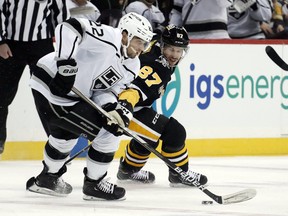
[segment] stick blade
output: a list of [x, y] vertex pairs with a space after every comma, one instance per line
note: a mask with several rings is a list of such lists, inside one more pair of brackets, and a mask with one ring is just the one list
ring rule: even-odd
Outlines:
[[222, 204], [227, 205], [225, 204], [230, 204], [243, 202], [251, 199], [255, 197], [257, 193], [258, 192], [254, 189], [246, 189], [232, 194], [226, 195], [222, 197]]
[[286, 71], [288, 71], [288, 66], [283, 60], [271, 46], [266, 46], [265, 51], [266, 53], [272, 61], [282, 69]]

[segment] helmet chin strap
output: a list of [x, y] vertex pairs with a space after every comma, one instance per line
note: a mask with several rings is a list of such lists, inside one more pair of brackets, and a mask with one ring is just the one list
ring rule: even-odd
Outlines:
[[[132, 57], [128, 57], [127, 52], [128, 47], [127, 46], [122, 44], [122, 49], [124, 57], [124, 58], [128, 59], [126, 58], [130, 58]], [[129, 48], [136, 54], [138, 52], [132, 47]], [[139, 55], [140, 54], [136, 55], [139, 56]]]
[[129, 38], [127, 41], [127, 45], [124, 45], [123, 42], [121, 42], [123, 54], [125, 58], [129, 58], [127, 54], [127, 50], [130, 43], [130, 42]]
[[138, 54], [137, 53], [137, 52], [131, 45], [130, 49], [138, 56], [140, 55]]
[[123, 44], [122, 45], [122, 50], [124, 57], [124, 58], [128, 58], [127, 51], [127, 46]]

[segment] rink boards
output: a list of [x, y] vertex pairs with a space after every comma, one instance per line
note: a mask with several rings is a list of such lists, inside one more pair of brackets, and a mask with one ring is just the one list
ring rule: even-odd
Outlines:
[[[185, 126], [187, 133], [187, 145], [190, 156], [261, 155], [283, 155], [288, 154], [287, 140], [288, 130], [288, 74], [277, 67], [265, 54], [265, 47], [269, 44], [276, 50], [281, 57], [288, 60], [288, 49], [284, 41], [241, 41], [237, 40], [229, 41], [205, 41], [191, 41], [189, 52], [180, 64], [167, 88], [166, 94], [154, 106], [157, 111], [168, 116], [172, 116]], [[28, 86], [29, 73], [27, 68], [22, 78], [16, 98], [10, 108], [8, 119], [8, 140], [2, 160], [15, 159], [37, 159], [42, 158], [43, 147], [46, 137], [39, 120], [36, 112], [30, 90]], [[123, 140], [116, 155], [116, 158], [123, 154], [127, 140]]]

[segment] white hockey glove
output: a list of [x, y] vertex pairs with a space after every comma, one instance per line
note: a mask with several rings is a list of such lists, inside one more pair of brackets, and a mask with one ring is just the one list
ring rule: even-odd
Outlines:
[[122, 127], [128, 127], [129, 124], [133, 116], [133, 108], [131, 104], [126, 100], [119, 100], [117, 104], [115, 109], [111, 110], [112, 105], [113, 106], [115, 107], [115, 104], [107, 104], [109, 105], [102, 107], [108, 112], [111, 117], [111, 119], [107, 119], [103, 126], [105, 129], [111, 133], [116, 136], [120, 136], [123, 135], [124, 131], [119, 127], [119, 125]]
[[52, 94], [60, 96], [64, 96], [68, 94], [71, 90], [74, 84], [76, 76], [78, 69], [76, 61], [74, 59], [70, 59], [68, 60], [63, 60], [57, 61], [57, 64], [58, 70], [55, 76], [51, 81], [49, 85], [50, 90]]
[[240, 13], [241, 13], [245, 11], [249, 8], [254, 4], [255, 4], [257, 0], [235, 0], [233, 4], [233, 6], [239, 14]]

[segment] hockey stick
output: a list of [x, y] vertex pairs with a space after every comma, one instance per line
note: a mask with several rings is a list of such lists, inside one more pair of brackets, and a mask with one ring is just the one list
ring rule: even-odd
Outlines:
[[286, 71], [288, 71], [288, 64], [284, 62], [284, 61], [271, 46], [266, 46], [265, 50], [267, 55], [268, 55], [271, 60], [282, 69]]
[[[220, 196], [215, 194], [208, 190], [205, 186], [200, 184], [197, 180], [187, 175], [187, 173], [173, 163], [156, 150], [153, 148], [146, 142], [133, 132], [126, 128], [122, 127], [119, 124], [119, 126], [125, 133], [127, 135], [134, 139], [136, 141], [146, 149], [153, 153], [164, 162], [168, 166], [178, 173], [178, 175], [183, 177], [186, 184], [190, 186], [195, 186], [215, 201], [220, 204], [226, 204], [237, 203], [245, 201], [253, 198], [256, 194], [256, 190], [254, 189], [247, 189], [231, 194], [223, 196]], [[111, 119], [111, 116], [103, 109], [95, 103], [89, 98], [82, 94], [79, 90], [74, 87], [73, 86], [72, 90], [74, 93], [89, 104], [99, 112], [104, 115], [107, 119]]]
[[82, 153], [89, 149], [92, 144], [92, 143], [88, 145], [76, 153], [66, 161], [65, 161], [64, 165], [66, 165], [76, 158], [77, 157]]

